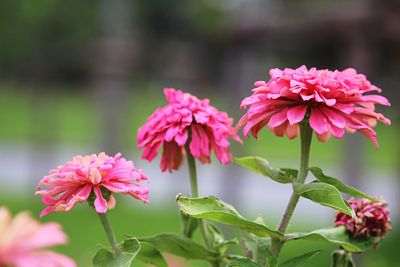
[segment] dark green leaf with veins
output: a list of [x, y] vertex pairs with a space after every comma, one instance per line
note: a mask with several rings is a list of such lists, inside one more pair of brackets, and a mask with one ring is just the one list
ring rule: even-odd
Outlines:
[[317, 254], [321, 252], [321, 250], [317, 250], [317, 251], [310, 252], [293, 258], [288, 260], [283, 263], [278, 266], [280, 267], [301, 267], [305, 265], [309, 260]]
[[240, 215], [232, 206], [221, 201], [215, 197], [194, 198], [183, 196], [178, 196], [177, 200], [180, 210], [187, 215], [196, 218], [209, 220], [232, 226], [255, 234], [256, 235], [264, 237], [272, 237], [281, 238], [283, 234], [266, 226], [263, 224], [247, 220]]
[[137, 239], [135, 238], [130, 238], [123, 241], [121, 245], [121, 252], [117, 255], [108, 249], [104, 248], [100, 249], [96, 254], [93, 259], [93, 265], [96, 267], [130, 267], [133, 260], [138, 253], [141, 247]]
[[170, 233], [164, 233], [155, 236], [144, 238], [138, 239], [142, 242], [146, 242], [151, 244], [157, 249], [162, 252], [166, 252], [188, 259], [200, 259], [212, 261], [218, 259], [219, 255], [217, 252], [210, 250], [188, 238], [178, 235]]
[[372, 247], [372, 245], [378, 241], [377, 238], [351, 238], [344, 226], [334, 227], [335, 228], [321, 229], [317, 230], [307, 233], [291, 233], [286, 235], [285, 238], [287, 241], [296, 240], [325, 241], [339, 246], [350, 252], [361, 252], [366, 250]]
[[308, 184], [294, 184], [293, 188], [295, 192], [303, 197], [313, 201], [322, 205], [330, 207], [340, 211], [354, 218], [356, 216], [354, 211], [349, 205], [342, 197], [339, 191], [332, 185], [320, 182], [313, 182]]

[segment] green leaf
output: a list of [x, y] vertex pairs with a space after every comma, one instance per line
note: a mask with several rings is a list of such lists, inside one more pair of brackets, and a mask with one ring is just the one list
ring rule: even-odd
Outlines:
[[116, 255], [108, 249], [104, 248], [100, 249], [96, 254], [93, 259], [93, 265], [96, 267], [130, 267], [133, 260], [138, 253], [141, 247], [137, 239], [135, 238], [130, 238], [125, 240], [124, 240], [120, 247], [121, 247], [121, 254]]
[[181, 213], [182, 227], [182, 231], [183, 235], [189, 238], [192, 238], [193, 235], [198, 226], [198, 220], [188, 216], [180, 212]]
[[222, 231], [216, 226], [210, 223], [206, 224], [208, 235], [211, 239], [214, 246], [214, 247], [223, 242], [224, 242], [224, 237]]
[[218, 258], [219, 254], [206, 248], [190, 239], [189, 238], [170, 233], [164, 233], [155, 236], [144, 238], [139, 238], [140, 242], [147, 242], [153, 245], [158, 250], [163, 252], [167, 252], [183, 257], [187, 259], [200, 259], [212, 261]]
[[242, 157], [240, 158], [234, 158], [233, 161], [237, 164], [253, 171], [262, 175], [270, 178], [277, 182], [282, 183], [292, 183], [297, 176], [297, 172], [296, 170], [284, 168], [285, 169], [274, 168], [270, 167], [268, 161], [260, 157]]
[[312, 257], [321, 252], [321, 250], [317, 250], [317, 251], [310, 252], [293, 258], [288, 260], [283, 263], [278, 266], [280, 267], [301, 267], [309, 261]]
[[277, 231], [273, 230], [262, 224], [255, 222], [249, 221], [242, 217], [232, 206], [221, 201], [215, 197], [193, 198], [188, 197], [184, 196], [178, 196], [177, 200], [180, 210], [184, 213], [195, 218], [206, 219], [228, 225], [239, 228], [263, 237], [270, 237], [280, 238], [284, 235]]
[[114, 259], [114, 253], [109, 250], [105, 248], [101, 248], [103, 249], [98, 250], [96, 254], [93, 259], [93, 266], [98, 267], [103, 267], [113, 266], [112, 263]]
[[350, 207], [346, 201], [344, 201], [339, 191], [332, 185], [320, 182], [314, 182], [307, 184], [294, 184], [293, 187], [294, 191], [301, 196], [311, 200], [322, 205], [330, 207], [340, 211], [354, 218], [356, 217], [354, 210]]
[[208, 223], [205, 225], [207, 226], [208, 236], [211, 238], [213, 246], [222, 256], [230, 246], [238, 244], [238, 240], [235, 238], [227, 240], [226, 241], [221, 230], [216, 226], [212, 224]]
[[332, 263], [331, 267], [356, 267], [355, 263], [353, 260], [352, 255], [351, 253], [341, 249], [337, 250], [335, 250], [332, 254]]
[[168, 265], [164, 258], [160, 252], [160, 251], [155, 248], [152, 244], [145, 242], [140, 242], [141, 248], [138, 255], [137, 254], [137, 259], [143, 262], [159, 267], [168, 267]]
[[321, 168], [317, 167], [311, 167], [309, 169], [316, 178], [320, 181], [324, 183], [326, 183], [336, 187], [339, 191], [355, 197], [371, 199], [369, 200], [374, 201], [380, 201], [375, 198], [370, 196], [363, 192], [351, 186], [345, 184], [339, 180], [335, 178], [328, 176], [326, 176], [323, 172]]
[[246, 255], [249, 259], [255, 262], [260, 266], [266, 266], [267, 262], [269, 267], [276, 267], [278, 263], [278, 260], [276, 256], [272, 254], [270, 250], [271, 238], [261, 238], [254, 235], [250, 233], [243, 231], [242, 234], [242, 245]]
[[237, 259], [232, 261], [228, 263], [227, 263], [226, 267], [258, 267], [260, 266], [251, 261], [247, 259]]
[[233, 239], [225, 240], [223, 241], [216, 246], [216, 248], [221, 255], [225, 254], [225, 253], [228, 249], [228, 248], [232, 246], [240, 244], [239, 243], [239, 241], [235, 238], [231, 238]]
[[287, 241], [296, 240], [325, 241], [342, 247], [346, 250], [350, 252], [361, 252], [368, 249], [372, 247], [373, 244], [377, 242], [377, 238], [352, 238], [347, 232], [344, 226], [334, 227], [335, 228], [321, 229], [317, 230], [307, 233], [294, 233], [288, 234], [284, 237]]

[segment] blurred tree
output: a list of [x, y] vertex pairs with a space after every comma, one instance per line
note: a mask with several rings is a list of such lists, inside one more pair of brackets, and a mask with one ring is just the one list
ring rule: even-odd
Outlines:
[[14, 1], [0, 1], [0, 34], [1, 38], [0, 47], [0, 78], [9, 79], [16, 77], [20, 80], [27, 80], [44, 81], [48, 80], [68, 82], [79, 80], [88, 72], [85, 66], [85, 44], [95, 36], [97, 27], [97, 9], [93, 8], [98, 0], [80, 1], [46, 0], [42, 1], [16, 0]]
[[130, 0], [117, 0], [115, 1], [101, 0], [99, 7], [101, 11], [100, 36], [98, 37], [92, 63], [93, 69], [93, 85], [92, 94], [97, 103], [98, 113], [102, 119], [101, 120], [102, 126], [100, 130], [101, 140], [101, 146], [107, 153], [111, 154], [119, 152], [122, 148], [121, 139], [121, 114], [125, 114], [127, 102], [126, 96], [128, 67], [132, 59], [132, 46], [130, 18]]

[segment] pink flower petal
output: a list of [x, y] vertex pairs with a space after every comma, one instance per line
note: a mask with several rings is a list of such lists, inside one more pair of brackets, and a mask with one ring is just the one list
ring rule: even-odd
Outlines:
[[292, 125], [300, 122], [303, 120], [307, 110], [307, 106], [305, 105], [299, 105], [294, 107], [288, 108], [287, 114], [287, 118], [290, 124], [292, 124]]
[[268, 125], [270, 128], [274, 128], [282, 124], [287, 121], [287, 109], [285, 109], [283, 110], [278, 112], [273, 115], [270, 119], [268, 123]]
[[328, 124], [326, 118], [321, 111], [317, 108], [312, 108], [311, 110], [311, 114], [310, 118], [309, 123], [311, 127], [316, 133], [320, 134], [320, 135], [325, 133], [329, 131]]
[[103, 197], [101, 191], [99, 187], [94, 187], [94, 192], [96, 196], [96, 198], [94, 202], [94, 205], [97, 213], [105, 213], [107, 210], [107, 202]]
[[339, 128], [345, 128], [346, 124], [345, 118], [342, 116], [340, 111], [336, 111], [336, 110], [325, 107], [320, 107], [320, 109], [332, 124]]

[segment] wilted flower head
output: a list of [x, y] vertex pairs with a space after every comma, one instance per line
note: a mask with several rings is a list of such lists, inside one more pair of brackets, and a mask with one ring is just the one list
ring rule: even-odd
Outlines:
[[345, 133], [358, 131], [370, 139], [378, 147], [375, 131], [373, 129], [378, 120], [390, 126], [390, 120], [375, 111], [375, 104], [388, 106], [389, 102], [385, 97], [375, 94], [365, 94], [372, 92], [382, 92], [379, 88], [369, 82], [364, 75], [351, 68], [341, 71], [319, 70], [312, 68], [308, 70], [304, 65], [297, 69], [284, 68], [284, 70], [275, 69], [269, 71], [271, 78], [268, 82], [262, 81], [256, 82], [253, 94], [242, 101], [241, 108], [251, 107], [239, 122], [238, 126], [244, 126], [243, 133], [246, 137], [250, 131], [256, 139], [260, 129], [266, 125], [278, 136], [286, 135], [289, 139], [295, 138], [299, 132], [299, 125], [305, 118], [309, 111], [309, 124], [316, 133], [319, 141], [327, 141], [332, 134], [335, 138], [341, 138]]
[[53, 212], [66, 212], [73, 208], [78, 203], [85, 202], [92, 193], [94, 200], [94, 207], [98, 213], [104, 213], [115, 206], [115, 199], [110, 192], [128, 194], [137, 199], [147, 203], [148, 201], [148, 189], [136, 183], [149, 179], [141, 170], [135, 168], [132, 161], [128, 161], [121, 157], [120, 152], [113, 157], [109, 156], [103, 153], [86, 156], [76, 156], [69, 162], [50, 171], [38, 184], [36, 193], [43, 196], [42, 201], [47, 207], [41, 212], [40, 216], [44, 216]]
[[343, 213], [339, 212], [336, 216], [336, 226], [344, 225], [348, 231], [352, 236], [357, 237], [377, 237], [382, 238], [391, 228], [391, 223], [389, 217], [389, 211], [385, 202], [373, 202], [367, 199], [357, 199], [351, 198], [348, 202], [351, 206], [355, 212], [357, 217], [355, 219]]
[[0, 266], [29, 267], [74, 267], [76, 266], [73, 260], [63, 255], [47, 250], [48, 247], [67, 243], [67, 237], [62, 230], [58, 223], [49, 223], [41, 224], [35, 220], [26, 212], [21, 212], [12, 218], [11, 214], [5, 207], [0, 207]]
[[[240, 142], [240, 138], [236, 135], [236, 129], [232, 127], [233, 120], [225, 112], [221, 112], [209, 104], [209, 99], [205, 99], [201, 100], [191, 94], [170, 88], [165, 88], [164, 93], [166, 98], [169, 103], [165, 106], [156, 110], [147, 120], [147, 121], [139, 130], [137, 135], [138, 145], [139, 148], [145, 148], [141, 158], [151, 161], [155, 158], [161, 146], [163, 146], [163, 151], [161, 163], [161, 167], [162, 171], [170, 170], [168, 171], [176, 170], [181, 166], [184, 154], [189, 152], [185, 150], [185, 144], [190, 141], [189, 149], [191, 154], [202, 162], [206, 163], [210, 162], [210, 156], [212, 149], [221, 163], [225, 164], [230, 162], [231, 156], [229, 149], [230, 142], [227, 139], [231, 137]], [[189, 139], [189, 131], [192, 135]]]

